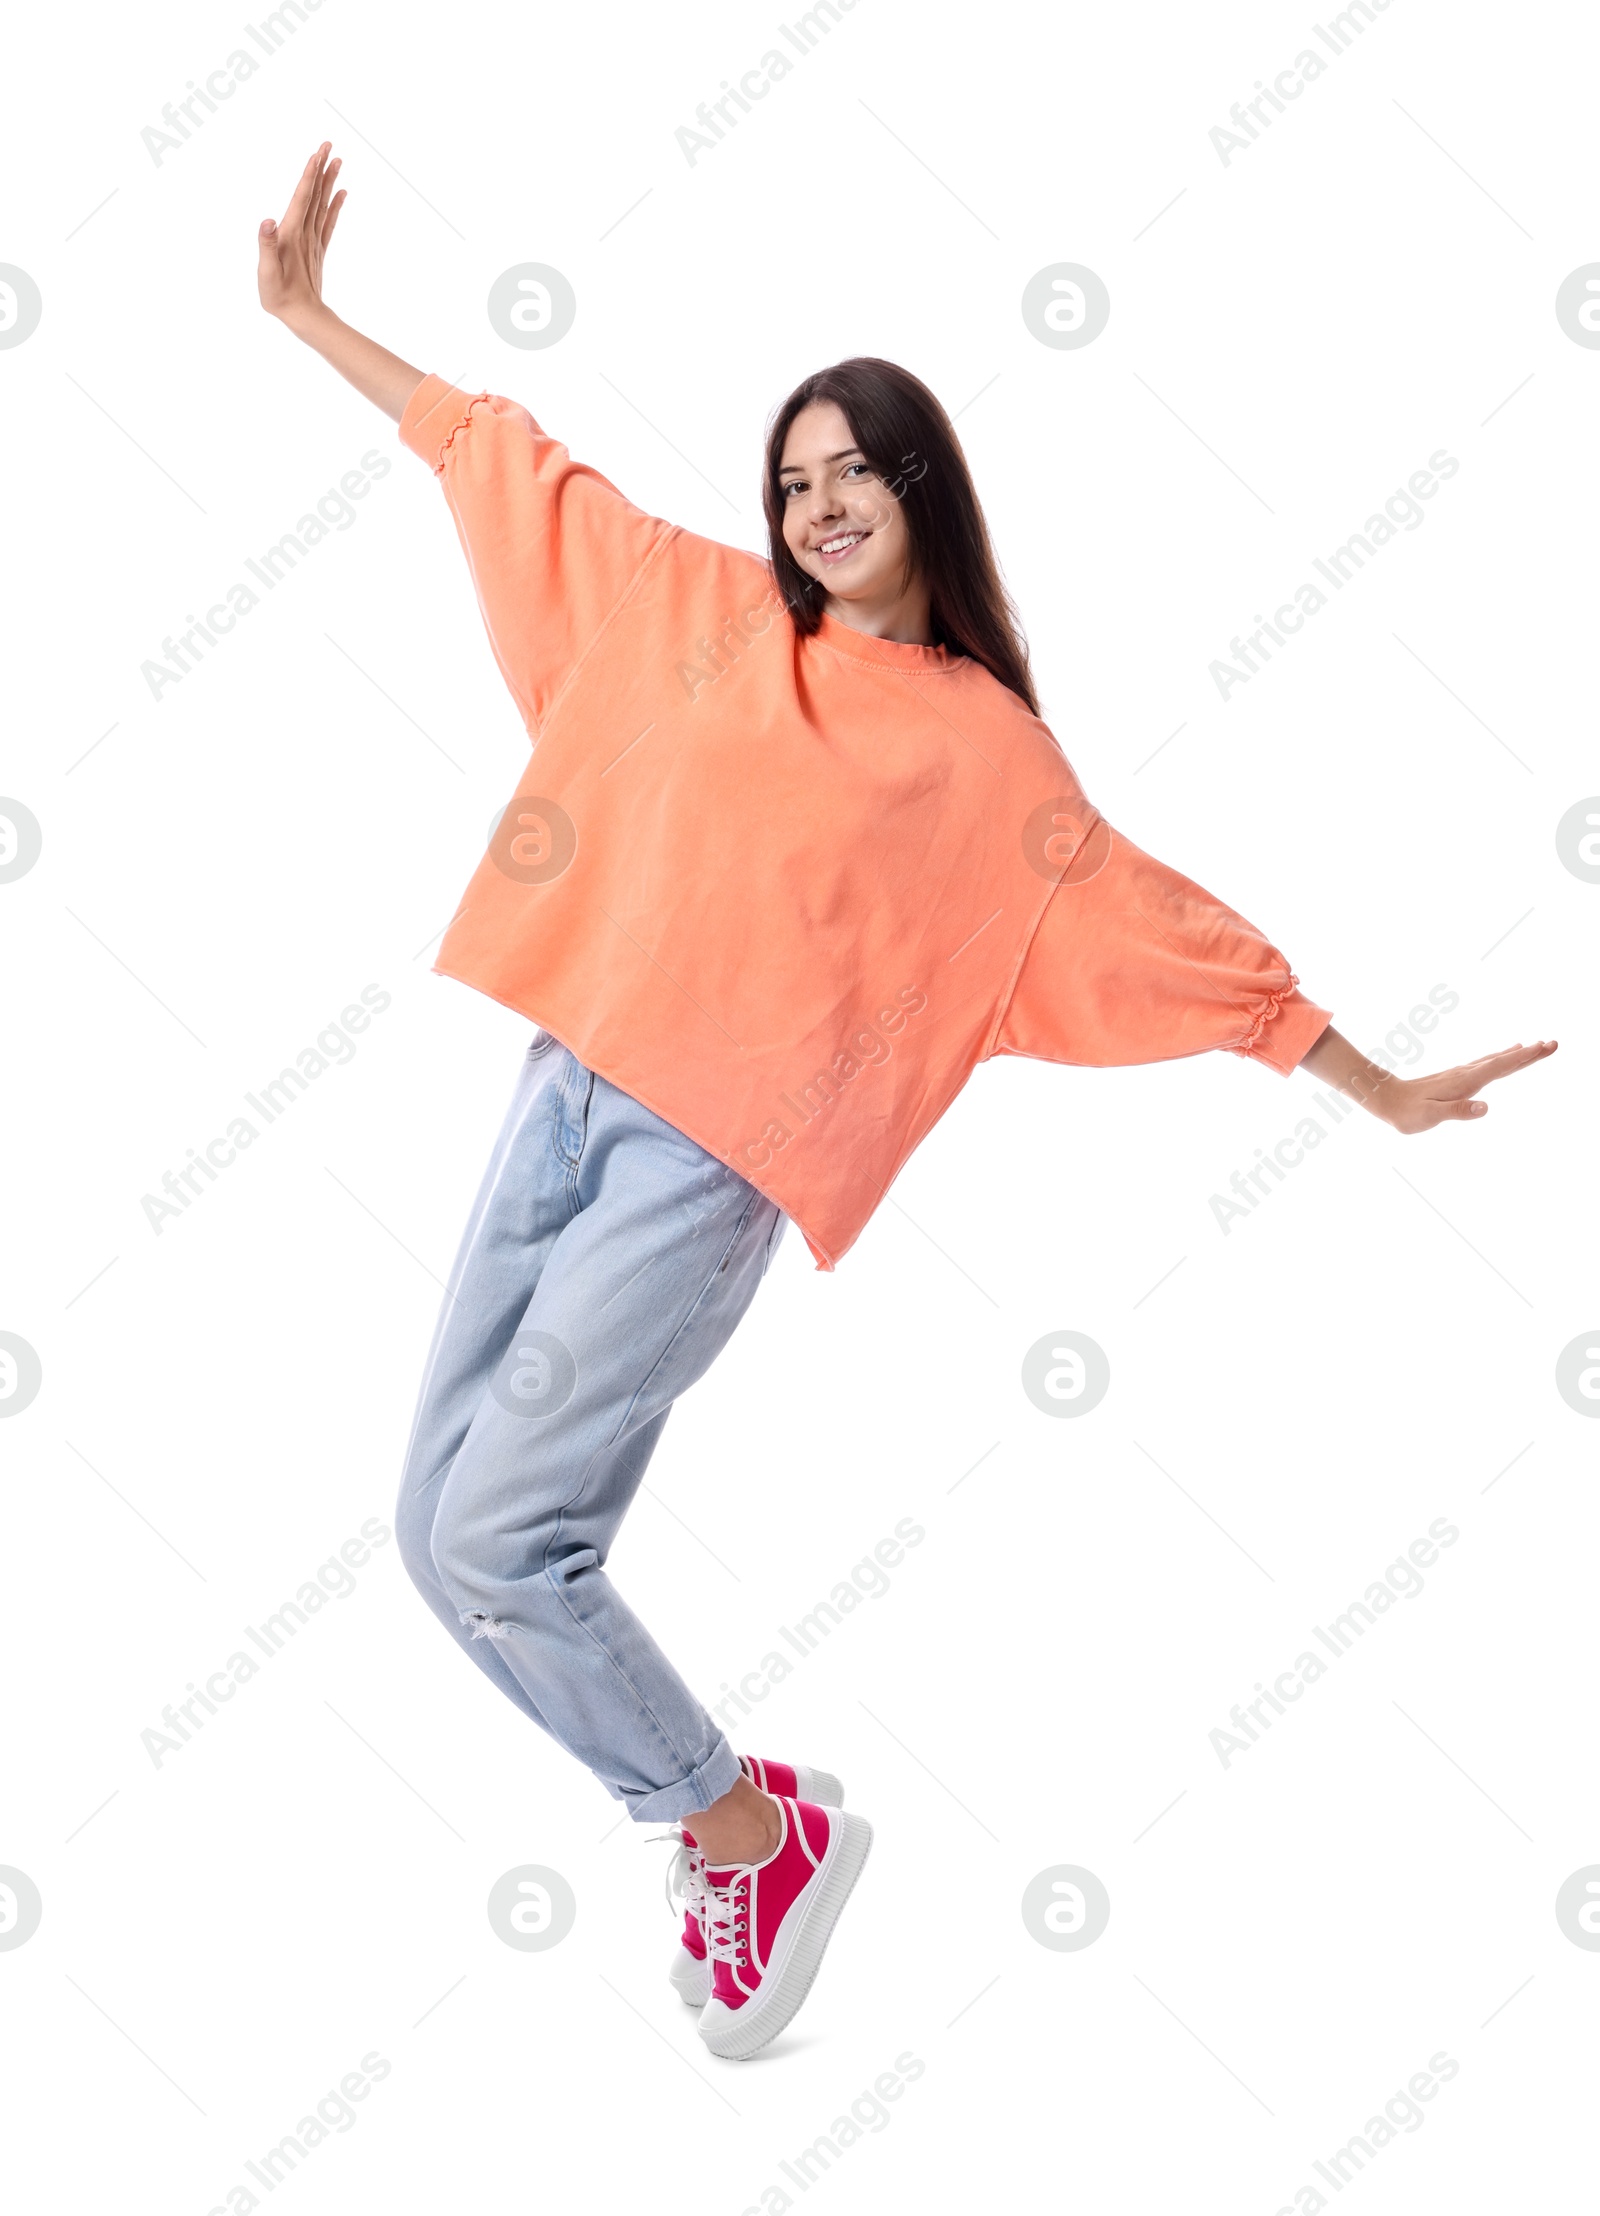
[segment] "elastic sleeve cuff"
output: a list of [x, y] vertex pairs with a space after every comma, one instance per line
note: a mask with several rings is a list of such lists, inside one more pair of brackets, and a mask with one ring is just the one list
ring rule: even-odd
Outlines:
[[466, 421], [473, 401], [484, 396], [480, 393], [470, 393], [453, 386], [435, 374], [427, 374], [408, 400], [398, 426], [400, 441], [437, 473], [443, 467], [443, 454], [455, 431]]
[[1292, 1073], [1332, 1020], [1331, 1012], [1315, 1004], [1297, 989], [1285, 994], [1269, 1012], [1257, 1038], [1242, 1051], [1285, 1077]]

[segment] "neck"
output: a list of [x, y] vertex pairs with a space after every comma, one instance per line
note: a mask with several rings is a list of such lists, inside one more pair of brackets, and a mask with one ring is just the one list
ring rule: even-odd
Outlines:
[[931, 601], [926, 586], [918, 584], [885, 600], [844, 600], [830, 595], [824, 602], [825, 612], [833, 619], [858, 632], [893, 642], [931, 646], [935, 643], [931, 619]]

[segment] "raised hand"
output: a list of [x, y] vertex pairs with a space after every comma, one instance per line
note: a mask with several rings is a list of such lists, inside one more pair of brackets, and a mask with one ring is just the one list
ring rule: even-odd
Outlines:
[[328, 160], [331, 142], [324, 142], [307, 162], [280, 223], [265, 218], [258, 229], [258, 282], [261, 304], [395, 422], [401, 421], [409, 398], [424, 381], [424, 372], [343, 322], [322, 300], [324, 258], [347, 193], [332, 188], [342, 163]]
[[289, 324], [321, 309], [324, 257], [347, 193], [332, 190], [342, 161], [328, 159], [332, 142], [323, 142], [306, 164], [281, 221], [265, 218], [259, 227], [258, 289], [263, 309]]

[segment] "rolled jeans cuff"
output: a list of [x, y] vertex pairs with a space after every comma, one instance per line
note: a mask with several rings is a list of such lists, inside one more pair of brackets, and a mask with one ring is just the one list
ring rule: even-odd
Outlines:
[[738, 1757], [725, 1737], [721, 1737], [705, 1762], [680, 1781], [628, 1800], [629, 1814], [636, 1823], [677, 1822], [706, 1809], [729, 1792], [742, 1774]]

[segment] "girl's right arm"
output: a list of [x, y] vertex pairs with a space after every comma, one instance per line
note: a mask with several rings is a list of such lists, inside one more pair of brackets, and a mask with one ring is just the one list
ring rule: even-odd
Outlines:
[[537, 731], [649, 563], [660, 560], [662, 633], [646, 657], [646, 679], [660, 677], [672, 699], [682, 700], [681, 658], [698, 635], [761, 601], [768, 588], [766, 570], [753, 556], [680, 532], [631, 504], [598, 472], [578, 462], [516, 402], [429, 376], [345, 324], [322, 300], [323, 262], [346, 192], [333, 190], [340, 166], [326, 141], [307, 163], [281, 222], [260, 225], [258, 280], [261, 304], [398, 424], [402, 440], [439, 478], [470, 565], [473, 584], [499, 665], [532, 736]]
[[332, 190], [341, 162], [328, 160], [331, 142], [324, 142], [308, 161], [280, 223], [264, 218], [259, 231], [258, 288], [263, 309], [275, 316], [394, 421], [400, 421], [408, 400], [423, 380], [424, 373], [345, 324], [322, 300], [323, 263], [346, 192]]

